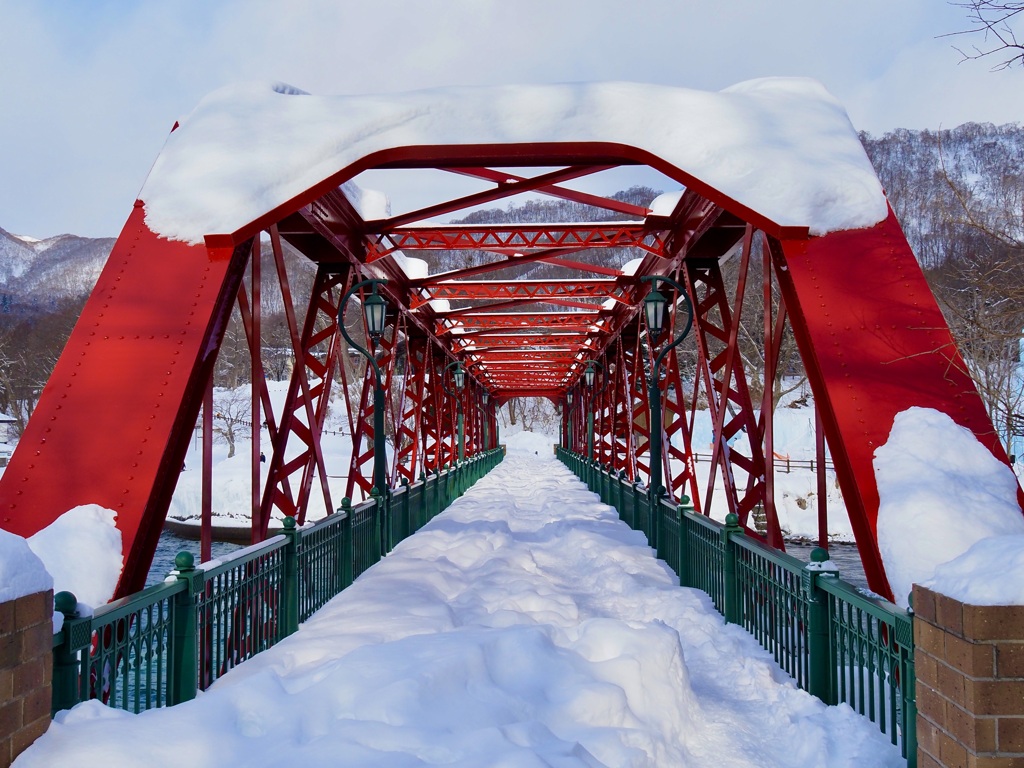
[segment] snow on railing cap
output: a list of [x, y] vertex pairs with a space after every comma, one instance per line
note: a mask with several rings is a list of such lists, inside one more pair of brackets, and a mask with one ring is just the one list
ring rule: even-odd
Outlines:
[[[196, 243], [209, 234], [232, 233], [374, 152], [405, 146], [582, 142], [614, 142], [650, 152], [780, 226], [809, 227], [811, 235], [870, 226], [886, 218], [887, 206], [881, 186], [843, 107], [818, 81], [802, 78], [768, 78], [741, 83], [716, 93], [657, 85], [620, 82], [437, 89], [399, 94], [352, 96], [314, 96], [281, 84], [240, 84], [210, 93], [168, 138], [141, 192], [149, 228], [164, 237]], [[386, 214], [386, 200], [352, 185], [344, 189], [361, 215], [369, 220]]]

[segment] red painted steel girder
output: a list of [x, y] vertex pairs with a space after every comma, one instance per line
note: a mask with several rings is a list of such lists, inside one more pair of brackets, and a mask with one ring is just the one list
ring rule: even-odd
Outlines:
[[482, 339], [486, 344], [499, 343], [504, 339], [519, 339], [523, 338], [534, 339], [559, 338], [559, 343], [563, 344], [574, 339], [583, 339], [599, 333], [607, 333], [606, 323], [596, 329], [589, 325], [576, 327], [575, 326], [551, 328], [540, 326], [504, 328], [444, 328], [444, 332], [451, 330], [450, 338], [454, 340], [465, 340], [475, 343]]
[[576, 164], [528, 178], [507, 172], [464, 165], [455, 168], [440, 163], [437, 167], [451, 172], [491, 181], [497, 184], [495, 188], [472, 194], [455, 200], [450, 200], [386, 219], [367, 222], [365, 228], [366, 232], [383, 232], [426, 219], [461, 210], [526, 192], [532, 191], [597, 207], [642, 219], [648, 213], [647, 209], [609, 198], [605, 198], [557, 186], [559, 182], [572, 180], [610, 169], [615, 165]]
[[[622, 295], [625, 288], [623, 281], [614, 279], [566, 280], [471, 281], [467, 280], [436, 283], [426, 288], [430, 299], [463, 300], [483, 299], [492, 300], [575, 298], [592, 298], [597, 299], [616, 298], [621, 301], [628, 301]], [[425, 302], [423, 298], [418, 304]]]
[[0, 522], [5, 530], [28, 538], [77, 505], [97, 504], [115, 511], [124, 544], [125, 566], [118, 595], [142, 589], [215, 360], [208, 350], [217, 350], [240, 285], [250, 248], [211, 248], [160, 239], [145, 224], [142, 205], [135, 207], [114, 247], [0, 483]]
[[550, 307], [557, 306], [572, 310], [578, 310], [586, 312], [600, 311], [603, 307], [599, 304], [583, 301], [568, 300], [559, 298], [519, 298], [482, 305], [478, 305], [455, 309], [435, 311], [435, 315], [441, 320], [457, 318], [468, 315], [494, 314], [501, 310], [512, 309], [517, 309], [529, 304], [544, 304]]
[[[280, 222], [283, 236], [317, 264], [353, 267], [357, 275], [389, 278], [385, 293], [411, 331], [438, 344], [423, 397], [422, 430], [424, 465], [432, 468], [452, 459], [455, 448], [454, 403], [436, 386], [454, 347], [509, 338], [513, 329], [519, 344], [529, 328], [541, 336], [572, 329], [594, 342], [592, 357], [612, 351], [622, 364], [615, 408], [624, 411], [635, 476], [643, 476], [652, 430], [641, 390], [645, 358], [635, 306], [609, 309], [596, 324], [564, 312], [512, 328], [478, 324], [470, 334], [458, 334], [474, 316], [439, 322], [429, 305], [409, 312], [415, 291], [448, 281], [538, 260], [601, 273], [599, 268], [566, 259], [580, 247], [552, 248], [415, 282], [389, 257], [375, 259], [365, 233], [380, 232], [423, 219], [431, 208], [378, 223], [361, 221], [338, 187], [366, 169], [440, 168], [494, 181], [497, 188], [471, 197], [477, 203], [532, 189], [581, 201], [587, 196], [555, 185], [606, 166], [645, 163], [688, 188], [672, 217], [647, 217], [652, 229], [669, 232], [665, 257], [647, 253], [637, 275], [678, 274], [682, 263], [722, 259], [736, 241], [734, 229], [748, 222], [778, 242], [771, 258], [814, 393], [873, 589], [888, 592], [875, 538], [878, 501], [870, 455], [886, 437], [895, 414], [912, 406], [936, 407], [970, 429], [1000, 460], [1007, 460], [894, 217], [874, 228], [811, 238], [806, 228], [779, 226], [691, 175], [641, 149], [608, 142], [392, 147], [367, 155], [232, 232], [208, 234], [205, 246], [189, 246], [159, 238], [145, 226], [141, 205], [133, 212], [0, 484], [0, 514], [4, 528], [30, 536], [74, 504], [98, 502], [117, 511], [126, 551], [125, 585], [129, 590], [145, 573], [249, 253], [248, 242], [262, 230]], [[528, 377], [495, 371], [482, 374], [499, 402], [515, 395], [560, 398], [578, 379], [578, 370], [561, 378], [550, 372]], [[724, 364], [711, 385], [726, 400], [741, 388], [736, 366]], [[482, 166], [502, 168], [569, 166], [528, 180]], [[709, 337], [728, 329], [703, 313], [698, 319]], [[582, 444], [582, 411], [577, 407], [572, 428], [576, 446]], [[432, 207], [453, 211], [467, 204], [469, 198]], [[597, 428], [619, 444], [617, 425]], [[678, 420], [680, 403], [675, 401], [669, 420]]]
[[[536, 251], [531, 253], [524, 253], [507, 254], [503, 260], [490, 262], [440, 273], [413, 281], [416, 286], [423, 287], [469, 278], [477, 275], [500, 271], [510, 267], [541, 262], [566, 266], [567, 263], [560, 261], [561, 257], [577, 253], [582, 249], [576, 248], [561, 248]], [[608, 269], [586, 264], [586, 270], [614, 277], [622, 276], [621, 270]], [[573, 263], [573, 268], [579, 268], [579, 264]]]
[[493, 346], [480, 346], [468, 345], [454, 348], [456, 352], [463, 352], [468, 355], [496, 354], [507, 353], [514, 356], [519, 352], [536, 352], [540, 354], [551, 354], [575, 356], [582, 349], [587, 349], [581, 345], [571, 346], [537, 346], [525, 342], [511, 345]]
[[[299, 361], [294, 367], [282, 411], [281, 424], [275, 438], [269, 468], [269, 477], [260, 506], [260, 525], [261, 539], [267, 535], [272, 511], [275, 507], [303, 524], [314, 473], [319, 477], [326, 508], [333, 508], [326, 479], [326, 471], [319, 437], [330, 403], [333, 374], [340, 352], [336, 319], [347, 276], [329, 272], [321, 267], [314, 281], [311, 301], [301, 333], [291, 312], [286, 313], [295, 358]], [[281, 243], [277, 231], [271, 231], [271, 240], [279, 277], [290, 299]], [[285, 447], [290, 445], [292, 451], [301, 445], [299, 452], [285, 461]], [[298, 475], [297, 493], [293, 497], [289, 478]]]
[[531, 350], [524, 350], [525, 354], [517, 355], [510, 357], [502, 357], [492, 354], [483, 355], [477, 352], [469, 352], [468, 359], [473, 360], [472, 365], [500, 366], [509, 364], [519, 366], [531, 364], [549, 366], [557, 362], [573, 362], [579, 359], [577, 353], [571, 352], [555, 352], [547, 351], [529, 354]]
[[554, 312], [532, 313], [485, 313], [462, 315], [451, 321], [454, 325], [439, 328], [439, 333], [449, 332], [453, 328], [512, 329], [538, 327], [556, 330], [566, 327], [590, 329], [603, 316], [599, 311], [581, 312], [559, 313]]
[[876, 530], [879, 501], [873, 466], [874, 451], [887, 440], [896, 415], [912, 406], [935, 408], [972, 432], [999, 461], [1009, 462], [966, 366], [893, 212], [887, 220], [869, 229], [833, 233], [823, 237], [781, 242], [776, 272], [812, 388], [871, 589], [887, 596], [891, 595], [877, 546]]
[[391, 230], [372, 241], [374, 253], [373, 259], [381, 258], [394, 251], [441, 250], [482, 250], [510, 254], [540, 249], [565, 248], [579, 249], [627, 247], [637, 247], [658, 255], [663, 254], [663, 245], [642, 222], [612, 222], [589, 224], [517, 224], [424, 226]]
[[[509, 173], [506, 169], [498, 170], [487, 168], [454, 167], [446, 169], [451, 172], [491, 181], [498, 184], [499, 188], [514, 185], [532, 184], [538, 193], [603, 209], [638, 218], [644, 218], [650, 213], [650, 209], [619, 200], [591, 194], [572, 189], [556, 186], [552, 182], [541, 186], [537, 184], [537, 178], [528, 178]], [[600, 166], [594, 165], [581, 169], [565, 169], [562, 176], [571, 171], [578, 171], [575, 177], [591, 174], [610, 169], [613, 165]]]
[[473, 370], [475, 375], [490, 380], [496, 380], [500, 378], [519, 377], [527, 377], [528, 381], [538, 381], [544, 378], [556, 378], [560, 381], [568, 377], [569, 373], [569, 368], [533, 368], [526, 366], [511, 366], [503, 369], [486, 368]]

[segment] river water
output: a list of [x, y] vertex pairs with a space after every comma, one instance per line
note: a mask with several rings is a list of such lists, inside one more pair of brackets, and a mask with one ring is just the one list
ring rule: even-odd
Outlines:
[[[150, 586], [162, 582], [170, 571], [174, 568], [174, 559], [179, 552], [186, 551], [192, 553], [198, 565], [199, 559], [200, 545], [199, 541], [187, 539], [165, 530], [161, 534], [149, 573], [147, 577], [146, 585]], [[242, 548], [242, 544], [213, 541], [212, 546], [212, 554], [215, 559], [238, 549]]]
[[[857, 547], [852, 544], [831, 544], [829, 548], [830, 559], [838, 566], [840, 578], [850, 584], [863, 589], [868, 589], [867, 582]], [[817, 544], [809, 543], [786, 543], [786, 549], [787, 553], [805, 562], [810, 562], [810, 554]]]

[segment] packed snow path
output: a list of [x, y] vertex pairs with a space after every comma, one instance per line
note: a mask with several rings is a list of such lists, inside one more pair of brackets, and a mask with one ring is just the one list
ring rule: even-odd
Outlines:
[[799, 690], [747, 633], [723, 622], [704, 593], [678, 587], [671, 571], [653, 556], [642, 535], [628, 528], [556, 460], [512, 452], [501, 465], [276, 647], [241, 665], [192, 702], [135, 716], [89, 701], [59, 716], [49, 732], [16, 762], [16, 768], [65, 764], [158, 767], [281, 766], [688, 766], [873, 767], [906, 765], [874, 726], [845, 706], [829, 707]]

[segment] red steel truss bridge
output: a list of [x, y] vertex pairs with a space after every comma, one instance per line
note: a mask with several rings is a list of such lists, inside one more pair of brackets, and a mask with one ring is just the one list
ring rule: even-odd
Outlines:
[[[665, 491], [677, 499], [684, 494], [705, 514], [718, 495], [751, 531], [755, 512], [767, 521], [762, 537], [775, 547], [785, 547], [775, 509], [772, 389], [751, 366], [751, 344], [768, 382], [789, 373], [783, 347], [794, 343], [816, 403], [820, 485], [827, 445], [872, 589], [891, 597], [875, 534], [879, 500], [872, 464], [873, 451], [886, 440], [896, 414], [914, 405], [939, 409], [967, 428], [1003, 462], [1007, 457], [894, 214], [872, 227], [812, 237], [806, 228], [778, 225], [660, 157], [623, 144], [581, 143], [394, 146], [364, 157], [233, 232], [211, 233], [198, 245], [161, 238], [146, 225], [146, 202], [137, 201], [0, 483], [0, 526], [25, 537], [39, 531], [75, 505], [95, 503], [117, 511], [126, 563], [118, 595], [142, 588], [197, 419], [210, 435], [212, 373], [230, 316], [237, 311], [250, 347], [253, 425], [266, 422], [271, 445], [252, 440], [252, 472], [258, 479], [264, 450], [270, 479], [252, 493], [252, 539], [264, 539], [274, 510], [303, 519], [314, 494], [335, 509], [327, 475], [346, 475], [349, 497], [372, 490], [374, 429], [373, 372], [349, 382], [338, 321], [341, 298], [360, 280], [386, 278], [387, 327], [375, 348], [397, 446], [388, 465], [388, 484], [394, 486], [456, 461], [456, 399], [466, 417], [466, 454], [472, 455], [498, 442], [496, 409], [511, 398], [546, 397], [562, 407], [562, 442], [635, 481], [649, 481], [652, 441], [661, 441]], [[380, 220], [363, 220], [340, 186], [364, 171], [431, 169], [471, 177], [483, 190]], [[652, 428], [645, 384], [653, 360], [642, 311], [649, 276], [666, 276], [685, 288], [693, 307], [693, 329], [685, 344], [669, 352], [660, 373], [663, 420]], [[570, 188], [565, 184], [605, 170], [648, 165], [685, 190], [669, 215]], [[603, 220], [531, 224], [436, 224], [443, 217], [527, 193], [557, 197], [603, 213]], [[285, 307], [294, 366], [282, 411], [271, 411], [259, 342], [267, 264]], [[350, 467], [327, 467], [321, 437], [333, 386], [339, 382], [347, 402], [353, 446]], [[399, 254], [426, 257], [441, 251], [468, 253], [464, 267], [410, 277]], [[295, 306], [286, 245], [316, 266], [309, 306]], [[693, 445], [696, 408], [710, 408], [714, 429], [713, 445]], [[468, 372], [466, 387], [453, 394], [444, 379], [455, 360]], [[711, 480], [699, 483], [693, 456], [710, 453]], [[589, 360], [599, 366], [598, 384], [587, 390], [581, 380]], [[675, 313], [681, 298], [663, 284]], [[582, 407], [568, 408], [567, 394], [576, 394]], [[594, 259], [609, 248], [622, 259]], [[210, 483], [209, 450], [203, 470]]]

